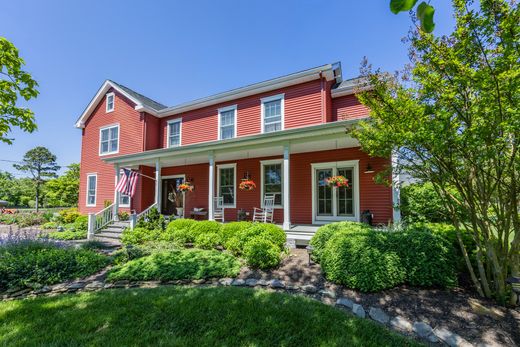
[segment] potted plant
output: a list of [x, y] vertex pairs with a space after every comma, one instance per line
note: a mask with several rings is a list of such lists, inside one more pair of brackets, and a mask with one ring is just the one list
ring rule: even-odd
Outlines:
[[256, 189], [256, 185], [254, 181], [250, 179], [243, 179], [239, 186], [239, 189], [245, 191], [251, 191], [255, 189]]
[[348, 180], [348, 179], [341, 175], [336, 175], [338, 176], [333, 176], [327, 179], [326, 178], [326, 183], [331, 187], [349, 187]]
[[188, 192], [192, 192], [194, 188], [194, 186], [189, 182], [184, 182], [178, 186], [178, 191], [182, 192], [183, 193]]

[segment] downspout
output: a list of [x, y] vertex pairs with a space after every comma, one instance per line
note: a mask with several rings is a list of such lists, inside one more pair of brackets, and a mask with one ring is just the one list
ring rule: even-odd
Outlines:
[[321, 70], [319, 74], [320, 79], [320, 83], [321, 103], [321, 115], [322, 123], [326, 123], [327, 122], [326, 118], [325, 105], [325, 88], [324, 84], [322, 71]]
[[146, 149], [146, 139], [147, 129], [146, 114], [143, 112], [141, 112], [141, 114], [143, 118], [143, 132], [142, 139], [143, 137], [142, 149], [143, 153]]

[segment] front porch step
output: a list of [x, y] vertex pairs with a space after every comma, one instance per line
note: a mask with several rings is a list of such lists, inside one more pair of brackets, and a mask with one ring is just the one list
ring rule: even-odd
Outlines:
[[95, 234], [95, 238], [106, 239], [113, 239], [118, 240], [121, 238], [121, 234], [122, 233], [101, 231], [101, 232]]

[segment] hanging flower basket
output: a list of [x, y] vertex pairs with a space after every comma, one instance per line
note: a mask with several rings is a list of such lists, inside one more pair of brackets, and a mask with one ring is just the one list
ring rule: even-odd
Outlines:
[[349, 184], [348, 179], [341, 175], [337, 175], [339, 176], [333, 176], [327, 179], [326, 178], [326, 183], [331, 187], [349, 187]]
[[191, 183], [187, 182], [183, 183], [178, 186], [178, 191], [183, 192], [192, 192], [194, 188], [194, 187]]
[[248, 179], [246, 180], [242, 180], [242, 181], [239, 186], [239, 189], [245, 191], [251, 191], [255, 189], [256, 187], [256, 185], [254, 181]]

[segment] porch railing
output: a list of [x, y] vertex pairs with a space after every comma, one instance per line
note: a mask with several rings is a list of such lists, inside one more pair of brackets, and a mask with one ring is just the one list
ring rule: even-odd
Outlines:
[[138, 220], [142, 218], [147, 216], [154, 207], [157, 207], [157, 203], [154, 203], [147, 208], [138, 214], [137, 213], [136, 219]]
[[111, 204], [99, 212], [95, 214], [95, 225], [94, 232], [96, 232], [100, 230], [107, 225], [111, 223], [114, 219], [114, 204]]

